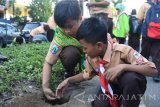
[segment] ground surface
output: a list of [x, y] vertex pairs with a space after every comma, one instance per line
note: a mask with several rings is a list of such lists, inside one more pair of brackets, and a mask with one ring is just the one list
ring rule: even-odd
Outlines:
[[[93, 99], [95, 96], [95, 94], [98, 90], [98, 79], [97, 77], [85, 82], [79, 83], [69, 87], [64, 94], [64, 100], [63, 98], [62, 102], [58, 101], [52, 102], [56, 105], [53, 105], [46, 103], [40, 89], [35, 87], [34, 83], [26, 83], [26, 81], [25, 80], [23, 84], [26, 84], [25, 91], [25, 92], [20, 91], [20, 90], [22, 87], [21, 85], [17, 85], [15, 89], [16, 92], [17, 90], [17, 94], [15, 91], [15, 95], [19, 96], [18, 97], [12, 96], [11, 98], [7, 98], [2, 100], [2, 98], [0, 99], [2, 103], [1, 103], [0, 107], [90, 107], [90, 103]], [[139, 107], [159, 107], [160, 105], [160, 95], [159, 91], [160, 87], [160, 83], [156, 83], [152, 81], [152, 78], [147, 78], [148, 83], [147, 88], [147, 90]], [[62, 105], [55, 104], [58, 103]], [[5, 93], [6, 95], [7, 97], [7, 93]], [[69, 102], [68, 100], [69, 98]], [[63, 103], [65, 104], [62, 104]]]

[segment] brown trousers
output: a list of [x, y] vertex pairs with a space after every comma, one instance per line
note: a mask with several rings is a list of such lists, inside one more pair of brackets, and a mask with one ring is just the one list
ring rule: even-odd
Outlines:
[[[143, 75], [133, 72], [126, 72], [122, 74], [118, 79], [118, 83], [110, 83], [111, 86], [113, 90], [113, 92], [118, 104], [118, 107], [122, 107], [120, 106], [123, 105], [123, 107], [138, 107], [140, 103], [140, 99], [141, 97], [144, 93], [146, 89], [146, 83], [147, 83], [146, 79]], [[100, 89], [95, 100], [92, 104], [92, 107], [111, 107], [108, 102], [108, 98], [102, 93], [101, 89]]]
[[81, 53], [79, 49], [75, 47], [71, 46], [67, 46], [69, 47], [65, 47], [64, 50], [63, 48], [60, 54], [60, 59], [62, 63], [62, 64], [64, 67], [66, 72], [71, 76], [73, 76], [75, 72], [74, 70], [77, 64], [80, 63], [81, 59]]

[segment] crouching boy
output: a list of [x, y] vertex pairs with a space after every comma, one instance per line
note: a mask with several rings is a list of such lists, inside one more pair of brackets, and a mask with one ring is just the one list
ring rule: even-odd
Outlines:
[[[150, 62], [141, 55], [136, 51], [130, 47], [122, 44], [113, 43], [111, 39], [106, 37], [107, 33], [106, 26], [103, 21], [100, 20], [96, 18], [91, 18], [84, 20], [80, 26], [77, 33], [77, 39], [79, 40], [84, 52], [86, 53], [86, 68], [83, 73], [70, 77], [65, 80], [60, 84], [59, 85], [56, 90], [57, 96], [61, 96], [60, 95], [69, 84], [86, 80], [91, 79], [93, 76], [98, 75], [99, 77], [101, 88], [98, 94], [99, 96], [103, 96], [96, 99], [95, 100], [92, 105], [94, 107], [119, 107], [123, 104], [123, 107], [138, 107], [139, 105], [141, 96], [143, 95], [146, 89], [146, 80], [145, 76], [154, 76], [158, 74], [157, 70], [154, 64], [155, 63]], [[103, 97], [105, 96], [106, 98]]]

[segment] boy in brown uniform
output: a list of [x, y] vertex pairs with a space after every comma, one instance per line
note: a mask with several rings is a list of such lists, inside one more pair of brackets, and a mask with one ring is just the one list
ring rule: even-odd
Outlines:
[[[102, 90], [100, 90], [97, 97], [98, 97], [93, 103], [92, 107], [121, 107], [122, 104], [123, 106], [124, 107], [138, 107], [138, 106], [140, 102], [140, 98], [144, 93], [146, 89], [146, 81], [145, 76], [152, 76], [157, 75], [157, 70], [154, 64], [155, 63], [150, 62], [142, 56], [136, 51], [130, 47], [125, 45], [119, 44], [113, 44], [111, 37], [110, 39], [109, 37], [107, 41], [107, 31], [104, 22], [96, 18], [89, 18], [82, 22], [79, 29], [77, 33], [77, 38], [80, 42], [83, 48], [83, 50], [87, 55], [86, 70], [85, 68], [84, 72], [69, 78], [63, 81], [57, 88], [56, 92], [58, 97], [60, 97], [62, 93], [67, 86], [72, 83], [78, 82], [90, 79], [94, 76], [98, 74], [100, 78], [100, 85], [101, 83]], [[110, 85], [112, 87], [113, 93], [116, 97], [116, 102], [112, 103], [112, 99], [108, 97], [106, 97], [108, 91], [106, 90], [105, 89], [105, 94], [103, 93], [105, 88], [103, 89], [104, 85], [102, 81], [103, 79], [101, 74], [103, 71], [103, 75]], [[112, 93], [112, 90], [108, 92]], [[117, 102], [118, 106], [115, 106]]]

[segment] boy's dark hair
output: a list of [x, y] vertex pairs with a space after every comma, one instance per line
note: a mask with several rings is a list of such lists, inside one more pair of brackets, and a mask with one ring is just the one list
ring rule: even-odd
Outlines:
[[67, 21], [70, 20], [78, 20], [81, 15], [81, 10], [79, 4], [80, 3], [76, 0], [63, 0], [59, 2], [56, 6], [54, 12], [54, 19], [57, 25], [62, 28], [67, 28]]
[[108, 43], [107, 42], [107, 26], [103, 20], [93, 17], [87, 19], [85, 19], [80, 26], [77, 32], [77, 39], [79, 40], [83, 39], [88, 42], [94, 45], [95, 44], [98, 42]]

